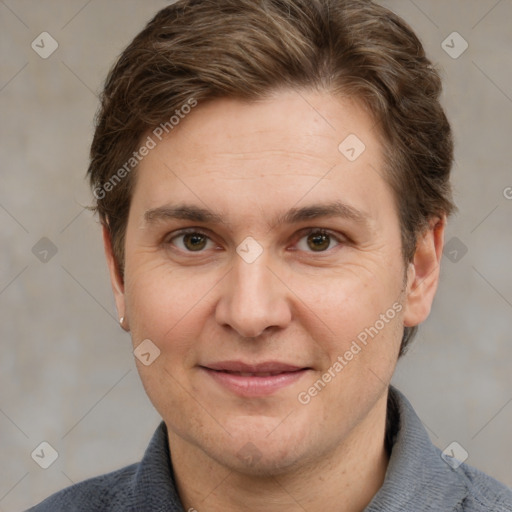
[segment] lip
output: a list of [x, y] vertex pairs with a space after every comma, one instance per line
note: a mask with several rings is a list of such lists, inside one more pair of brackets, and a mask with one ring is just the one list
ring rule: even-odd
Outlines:
[[284, 388], [293, 384], [303, 377], [311, 368], [297, 366], [275, 361], [271, 361], [254, 364], [249, 364], [239, 361], [223, 361], [200, 366], [201, 370], [205, 372], [208, 376], [220, 385], [239, 396], [246, 397], [254, 397], [271, 395]]

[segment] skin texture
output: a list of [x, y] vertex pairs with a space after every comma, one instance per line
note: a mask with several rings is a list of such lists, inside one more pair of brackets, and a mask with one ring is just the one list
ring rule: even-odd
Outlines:
[[[401, 255], [400, 226], [392, 192], [381, 176], [383, 165], [381, 143], [372, 118], [355, 102], [323, 92], [278, 91], [266, 100], [250, 103], [224, 98], [200, 105], [143, 159], [139, 167], [127, 225], [125, 275], [122, 283], [111, 248], [108, 230], [104, 229], [105, 246], [117, 307], [125, 329], [131, 331], [134, 348], [148, 338], [160, 349], [160, 356], [149, 366], [136, 362], [146, 392], [168, 427], [172, 461], [180, 494], [186, 510], [193, 507], [199, 511], [363, 510], [382, 484], [388, 461], [384, 443], [387, 390], [397, 361], [403, 327], [417, 325], [427, 318], [438, 283], [445, 219], [435, 219], [419, 239], [414, 261], [405, 268]], [[253, 363], [277, 361], [307, 369], [293, 383], [266, 396], [242, 397], [221, 385], [200, 367], [226, 360]], [[395, 313], [376, 334], [321, 390], [305, 405], [298, 400], [351, 346], [356, 337], [394, 307]], [[272, 221], [292, 208], [331, 203], [337, 200], [358, 210], [366, 220], [337, 217], [318, 217], [291, 223]], [[174, 219], [162, 214], [162, 208], [184, 204], [215, 211], [223, 222]], [[337, 148], [349, 134], [355, 134], [367, 147], [352, 163]], [[263, 250], [256, 260], [248, 264], [235, 250], [250, 235]], [[177, 232], [188, 227], [202, 232], [191, 240]], [[318, 228], [330, 235], [319, 241]]]

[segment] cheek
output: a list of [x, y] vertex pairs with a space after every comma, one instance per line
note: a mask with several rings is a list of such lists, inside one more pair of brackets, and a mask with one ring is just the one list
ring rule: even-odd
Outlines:
[[209, 294], [213, 291], [218, 280], [218, 276], [206, 272], [202, 274], [172, 270], [164, 263], [141, 263], [136, 265], [136, 261], [128, 273], [125, 287], [126, 307], [129, 317], [132, 336], [134, 345], [144, 339], [149, 338], [163, 350], [168, 350], [172, 347], [172, 352], [180, 352], [197, 337], [205, 316], [209, 301]]
[[[126, 282], [125, 291], [132, 341], [135, 349], [143, 340], [149, 339], [158, 347], [159, 355], [148, 367], [136, 359], [137, 368], [142, 382], [148, 396], [155, 407], [165, 419], [173, 418], [172, 424], [179, 430], [183, 417], [197, 418], [201, 415], [195, 409], [195, 402], [190, 400], [191, 391], [187, 372], [194, 363], [195, 345], [200, 336], [205, 319], [208, 315], [208, 292], [216, 281], [203, 277], [190, 278], [170, 269], [165, 264], [143, 263], [132, 267]], [[184, 424], [184, 436], [188, 427]]]
[[[324, 286], [323, 293], [316, 297], [310, 293], [311, 309], [306, 309], [303, 316], [307, 323], [305, 327], [317, 344], [321, 369], [302, 390], [304, 400], [311, 400], [318, 416], [336, 423], [349, 410], [353, 411], [366, 410], [384, 389], [391, 378], [397, 361], [403, 327], [402, 316], [403, 307], [401, 302], [400, 289], [395, 281], [394, 288], [385, 289], [374, 283], [347, 279]], [[331, 404], [339, 404], [335, 409]]]
[[[303, 327], [316, 342], [318, 358], [321, 374], [316, 376], [314, 380], [325, 377], [325, 382], [329, 382], [322, 398], [317, 403], [316, 407], [320, 407], [322, 403], [333, 403], [339, 400], [345, 400], [348, 408], [357, 406], [357, 397], [364, 388], [371, 396], [391, 377], [398, 355], [403, 327], [402, 314], [401, 280], [398, 273], [385, 276], [383, 268], [380, 273], [347, 272], [335, 279], [318, 280], [308, 286], [296, 287], [297, 295], [304, 298], [304, 304], [301, 315]], [[324, 384], [319, 383], [321, 390]]]
[[318, 275], [315, 279], [289, 276], [288, 280], [292, 283], [294, 292], [299, 299], [304, 309], [304, 317], [308, 317], [312, 323], [323, 326], [329, 338], [346, 339], [357, 335], [360, 330], [374, 323], [379, 319], [379, 315], [386, 312], [400, 297], [400, 283], [395, 276], [386, 276], [383, 268], [371, 273], [368, 269], [352, 268], [347, 267], [341, 272]]

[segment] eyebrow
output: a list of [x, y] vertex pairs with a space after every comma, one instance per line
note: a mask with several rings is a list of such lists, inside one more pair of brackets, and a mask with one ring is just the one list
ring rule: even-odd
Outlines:
[[[309, 220], [326, 217], [338, 217], [350, 220], [364, 227], [369, 227], [370, 221], [369, 215], [341, 201], [335, 201], [330, 203], [314, 204], [300, 208], [295, 207], [283, 213], [279, 214], [267, 224], [270, 230], [280, 224], [294, 224]], [[144, 213], [144, 219], [148, 225], [161, 221], [177, 219], [178, 220], [187, 220], [201, 223], [222, 224], [230, 224], [219, 214], [208, 209], [188, 204], [181, 204], [177, 205], [167, 205], [148, 210]]]

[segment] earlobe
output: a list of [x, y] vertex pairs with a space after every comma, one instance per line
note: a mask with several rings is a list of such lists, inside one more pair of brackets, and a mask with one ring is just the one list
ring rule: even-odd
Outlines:
[[102, 228], [104, 248], [106, 258], [109, 271], [111, 284], [119, 317], [119, 322], [122, 328], [127, 331], [129, 330], [128, 321], [126, 313], [124, 291], [124, 284], [115, 255], [114, 255], [111, 238], [110, 231], [107, 224], [104, 223]]
[[411, 327], [419, 324], [428, 318], [438, 285], [440, 273], [440, 261], [442, 256], [446, 216], [432, 220], [427, 229], [419, 236], [413, 261], [409, 264], [407, 290], [404, 312], [404, 326]]

